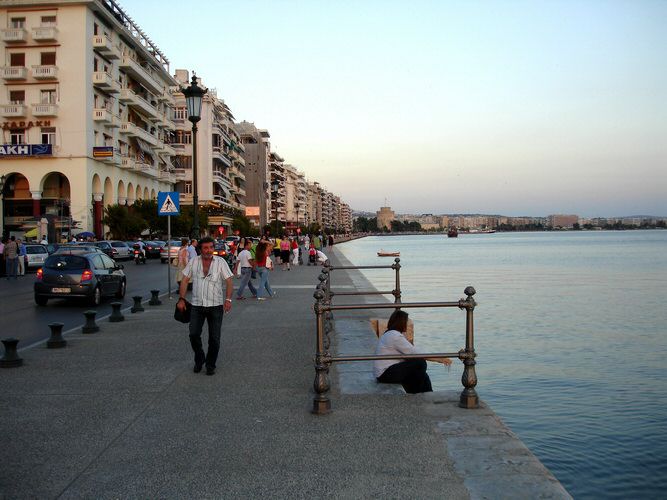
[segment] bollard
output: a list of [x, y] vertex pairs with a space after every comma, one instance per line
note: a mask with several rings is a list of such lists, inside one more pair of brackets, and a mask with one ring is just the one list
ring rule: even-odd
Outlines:
[[54, 348], [62, 348], [66, 346], [67, 342], [62, 336], [63, 323], [51, 323], [48, 325], [51, 330], [51, 335], [47, 343], [47, 348], [53, 349]]
[[120, 310], [122, 303], [120, 302], [112, 302], [111, 304], [112, 308], [112, 312], [110, 318], [109, 316], [109, 321], [112, 322], [121, 322], [125, 319]]
[[145, 309], [142, 305], [141, 300], [142, 302], [142, 297], [140, 296], [133, 296], [134, 304], [132, 308], [131, 309], [131, 313], [144, 312]]
[[162, 303], [159, 299], [159, 290], [151, 290], [151, 298], [149, 302], [149, 305], [154, 306], [161, 305]]
[[96, 310], [88, 310], [83, 313], [86, 318], [86, 322], [82, 328], [82, 334], [91, 334], [99, 331], [99, 327], [96, 323], [95, 319], [96, 315]]
[[4, 356], [0, 359], [0, 368], [5, 368], [20, 367], [23, 363], [23, 359], [18, 356], [17, 349], [17, 345], [20, 340], [13, 338], [8, 338], [2, 340], [5, 350]]

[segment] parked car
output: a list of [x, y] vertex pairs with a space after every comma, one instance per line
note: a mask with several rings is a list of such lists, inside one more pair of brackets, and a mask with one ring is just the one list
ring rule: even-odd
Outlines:
[[227, 262], [232, 269], [235, 257], [235, 256], [227, 243], [221, 241], [214, 244], [214, 254], [224, 258]]
[[59, 246], [52, 255], [57, 254], [70, 254], [74, 253], [79, 254], [83, 253], [92, 252], [103, 253], [101, 249], [91, 243], [84, 244], [80, 243], [78, 244], [64, 244]]
[[114, 250], [109, 241], [97, 241], [99, 242], [95, 242], [95, 246], [97, 246], [104, 253], [108, 256], [112, 258], [114, 258]]
[[144, 241], [145, 245], [144, 247], [146, 254], [146, 258], [159, 258], [161, 250], [166, 244], [166, 242], [159, 240]]
[[38, 268], [42, 266], [49, 255], [48, 249], [45, 245], [39, 244], [27, 244], [26, 247], [26, 269], [28, 270]]
[[166, 263], [170, 260], [172, 260], [178, 256], [178, 252], [181, 246], [181, 240], [171, 240], [170, 245], [171, 249], [169, 255], [167, 255], [168, 249], [167, 243], [160, 251], [160, 258], [162, 264]]
[[73, 251], [61, 253], [57, 252], [47, 258], [42, 268], [38, 269], [34, 286], [34, 294], [35, 302], [39, 305], [46, 305], [50, 298], [86, 298], [91, 305], [100, 305], [103, 296], [112, 295], [118, 298], [123, 298], [126, 291], [126, 278], [122, 266], [96, 248], [96, 251], [86, 252]]

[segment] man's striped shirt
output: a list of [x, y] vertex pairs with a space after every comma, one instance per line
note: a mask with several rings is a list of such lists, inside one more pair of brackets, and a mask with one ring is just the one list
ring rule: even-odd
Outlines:
[[209, 269], [208, 274], [204, 275], [202, 255], [189, 260], [183, 271], [183, 275], [188, 277], [192, 284], [192, 305], [197, 306], [210, 307], [223, 305], [225, 300], [224, 290], [225, 286], [225, 280], [233, 276], [231, 271], [226, 261], [222, 258], [214, 255]]

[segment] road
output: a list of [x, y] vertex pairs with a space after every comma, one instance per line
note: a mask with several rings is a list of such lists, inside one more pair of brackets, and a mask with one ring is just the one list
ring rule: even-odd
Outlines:
[[[49, 323], [58, 322], [64, 323], [63, 332], [82, 325], [86, 321], [82, 312], [93, 309], [97, 310], [97, 319], [111, 313], [110, 303], [119, 299], [105, 297], [101, 305], [95, 308], [88, 305], [84, 301], [57, 299], [50, 299], [47, 306], [37, 306], [34, 301], [33, 288], [36, 275], [32, 272], [14, 281], [7, 281], [4, 277], [0, 279], [0, 339], [11, 337], [19, 339], [19, 350], [50, 336]], [[141, 295], [146, 299], [150, 298], [150, 289], [161, 289], [161, 294], [167, 292], [167, 264], [161, 264], [159, 259], [149, 259], [145, 265], [136, 265], [133, 260], [120, 261], [127, 276], [127, 291], [123, 304], [123, 308], [133, 305], [132, 296]], [[171, 278], [174, 284], [175, 269], [172, 268]], [[0, 352], [4, 353], [4, 348], [0, 346]]]

